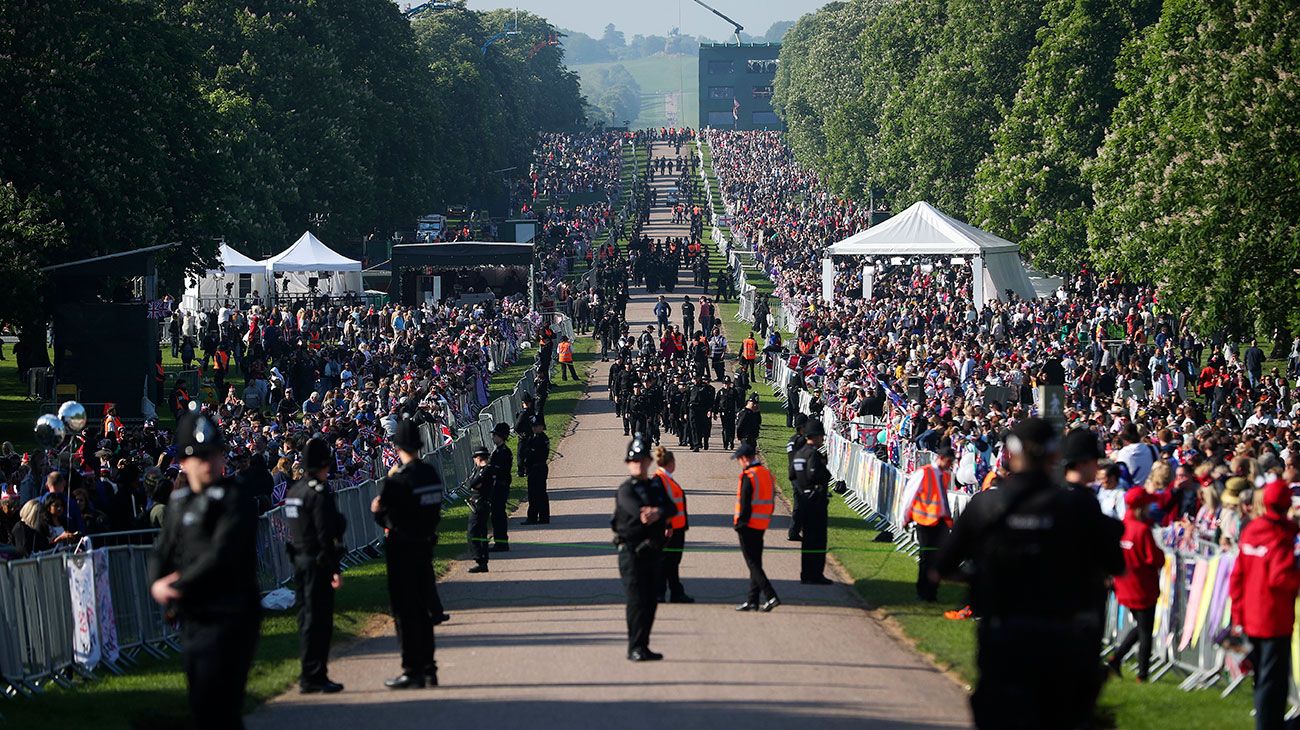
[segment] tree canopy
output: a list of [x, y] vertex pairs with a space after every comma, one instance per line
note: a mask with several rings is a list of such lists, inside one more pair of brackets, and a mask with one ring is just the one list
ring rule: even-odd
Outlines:
[[1300, 293], [1293, 270], [1300, 267], [1300, 232], [1294, 211], [1300, 208], [1300, 107], [1296, 103], [1300, 50], [1296, 5], [1278, 0], [914, 0], [845, 0], [801, 18], [784, 40], [774, 99], [798, 160], [817, 171], [835, 193], [858, 196], [880, 189], [896, 208], [923, 199], [1018, 243], [1038, 266], [1055, 273], [1077, 272], [1080, 265], [1159, 285], [1163, 302], [1192, 310], [1199, 328], [1268, 335], [1278, 327], [1300, 328]]
[[[181, 242], [163, 263], [162, 273], [172, 282], [212, 261], [220, 238], [255, 258], [277, 252], [316, 218], [321, 238], [346, 247], [368, 233], [407, 227], [420, 213], [483, 196], [503, 187], [508, 168], [525, 169], [539, 131], [565, 130], [585, 123], [577, 76], [565, 68], [563, 47], [543, 43], [557, 30], [544, 19], [524, 12], [453, 9], [426, 12], [409, 22], [390, 0], [86, 0], [77, 3], [32, 0], [0, 4], [0, 125], [0, 212], [8, 246], [22, 235], [33, 244], [23, 259], [27, 280], [0, 295], [0, 317], [13, 322], [25, 311], [17, 292], [40, 287], [39, 267], [64, 257], [88, 257], [163, 242]], [[516, 31], [484, 46], [507, 26]]]

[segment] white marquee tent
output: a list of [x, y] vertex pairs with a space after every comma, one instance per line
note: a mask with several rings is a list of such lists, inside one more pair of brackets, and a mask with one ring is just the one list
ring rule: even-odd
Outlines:
[[260, 263], [266, 275], [277, 280], [276, 291], [299, 294], [309, 292], [311, 288], [310, 278], [317, 278], [316, 290], [320, 293], [332, 295], [361, 292], [361, 276], [362, 264], [335, 252], [308, 231], [286, 250]]
[[1019, 246], [944, 213], [926, 202], [921, 200], [883, 223], [861, 231], [829, 247], [828, 255], [851, 255], [871, 257], [920, 256], [970, 256], [975, 275], [974, 297], [980, 306], [1003, 296], [1008, 289], [1025, 298], [1035, 297], [1035, 290], [1019, 257]]
[[[217, 265], [200, 276], [190, 281], [182, 300], [181, 308], [191, 310], [198, 310], [201, 304], [209, 306], [229, 298], [232, 302], [244, 294], [250, 294], [255, 291], [264, 297], [267, 289], [265, 263], [251, 259], [223, 242], [219, 248]], [[227, 285], [231, 286], [228, 295]]]

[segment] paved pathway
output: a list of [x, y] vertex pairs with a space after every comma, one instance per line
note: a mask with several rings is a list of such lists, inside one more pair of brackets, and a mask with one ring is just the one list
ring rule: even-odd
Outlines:
[[[609, 525], [615, 487], [626, 473], [621, 458], [627, 441], [604, 386], [608, 365], [599, 362], [587, 397], [578, 403], [573, 433], [559, 442], [550, 477], [552, 524], [512, 528], [513, 551], [494, 554], [489, 574], [468, 575], [459, 563], [446, 578], [440, 592], [454, 619], [437, 631], [440, 689], [391, 693], [381, 682], [400, 671], [392, 634], [359, 642], [332, 663], [332, 673], [348, 690], [330, 697], [287, 694], [249, 717], [249, 727], [282, 730], [371, 727], [516, 728], [708, 728], [734, 727], [829, 728], [949, 728], [969, 725], [965, 695], [954, 683], [896, 641], [858, 605], [847, 586], [804, 587], [798, 583], [799, 556], [784, 539], [787, 517], [774, 521], [765, 564], [784, 605], [769, 614], [733, 612], [745, 594], [745, 569], [730, 526], [738, 467], [723, 453], [676, 449], [679, 479], [688, 493], [691, 521], [682, 573], [686, 588], [700, 603], [661, 605], [650, 644], [666, 661], [636, 664], [626, 661], [624, 608]], [[642, 292], [629, 305], [628, 319], [634, 326], [651, 322], [653, 299]], [[665, 211], [655, 211], [649, 236], [683, 235]], [[656, 144], [655, 155], [671, 154], [672, 148]], [[676, 296], [696, 292], [692, 287], [678, 287]]]

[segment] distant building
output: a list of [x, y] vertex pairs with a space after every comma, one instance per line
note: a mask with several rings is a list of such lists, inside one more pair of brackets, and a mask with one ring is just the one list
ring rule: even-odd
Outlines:
[[772, 108], [771, 100], [780, 47], [778, 43], [755, 43], [751, 44], [701, 44], [699, 52], [699, 126], [745, 130], [784, 130], [783, 125]]

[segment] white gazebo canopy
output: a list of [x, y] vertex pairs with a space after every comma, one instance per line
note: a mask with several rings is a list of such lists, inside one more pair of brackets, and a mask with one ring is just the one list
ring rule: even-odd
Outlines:
[[849, 255], [873, 257], [910, 256], [971, 256], [975, 274], [975, 298], [981, 307], [989, 301], [1002, 297], [1008, 289], [1025, 298], [1035, 297], [1035, 291], [1019, 258], [1019, 246], [944, 213], [926, 202], [920, 201], [882, 223], [859, 232], [827, 248], [828, 255]]
[[266, 268], [264, 264], [248, 257], [223, 242], [220, 246], [218, 254], [218, 265], [209, 270], [208, 274], [217, 274], [223, 272], [227, 274], [265, 274]]
[[262, 262], [265, 271], [272, 272], [359, 272], [362, 268], [361, 263], [341, 255], [331, 249], [308, 231], [303, 234], [294, 244], [284, 251]]

